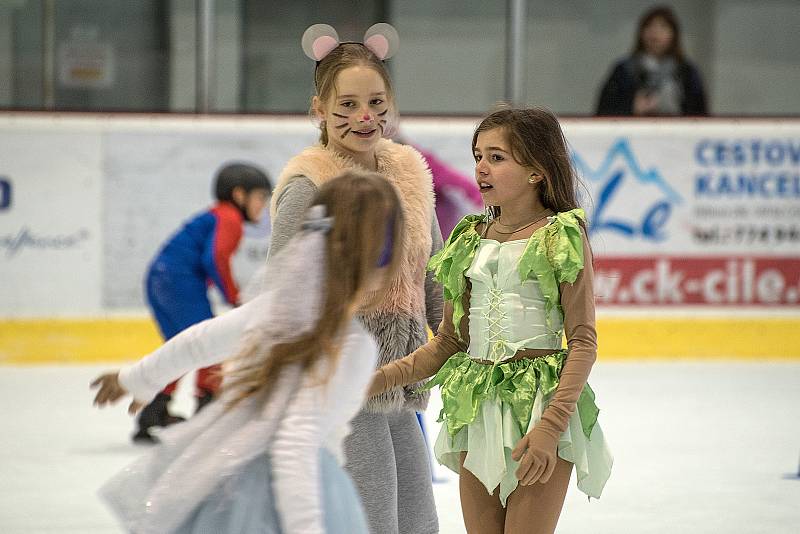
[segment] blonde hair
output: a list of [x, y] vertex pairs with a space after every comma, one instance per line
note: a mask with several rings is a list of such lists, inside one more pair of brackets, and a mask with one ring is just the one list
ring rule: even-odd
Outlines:
[[[342, 330], [356, 312], [371, 311], [382, 301], [388, 288], [388, 281], [395, 277], [400, 263], [400, 246], [404, 224], [400, 202], [393, 186], [380, 174], [350, 170], [322, 185], [312, 205], [323, 205], [332, 219], [332, 226], [324, 243], [327, 249], [324, 284], [318, 321], [310, 331], [288, 341], [275, 344], [266, 358], [258, 358], [259, 348], [257, 341], [251, 342], [234, 357], [238, 364], [231, 366], [236, 370], [229, 373], [224, 387], [235, 391], [229, 407], [262, 391], [268, 392], [284, 367], [290, 364], [299, 364], [305, 373], [319, 362], [326, 359], [336, 366]], [[386, 246], [391, 246], [390, 259], [378, 290], [368, 288], [367, 284], [376, 274], [379, 262]]]
[[[348, 68], [356, 66], [363, 66], [373, 69], [382, 77], [386, 90], [386, 99], [389, 111], [386, 117], [387, 122], [384, 131], [384, 136], [390, 136], [397, 116], [397, 111], [395, 103], [395, 94], [389, 73], [383, 61], [365, 46], [358, 43], [342, 43], [321, 60], [317, 64], [314, 78], [316, 95], [322, 103], [326, 104], [335, 98], [336, 88], [336, 80], [340, 72]], [[328, 136], [324, 121], [319, 125], [320, 131], [320, 143], [326, 147], [328, 143]], [[309, 111], [313, 119], [315, 115], [313, 106]]]

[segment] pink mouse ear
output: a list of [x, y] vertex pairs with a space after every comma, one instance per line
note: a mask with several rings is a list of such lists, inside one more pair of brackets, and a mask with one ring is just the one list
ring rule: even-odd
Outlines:
[[379, 59], [384, 60], [393, 56], [397, 51], [399, 47], [399, 37], [397, 32], [394, 27], [386, 23], [377, 23], [369, 28], [366, 32], [364, 36], [363, 44], [375, 54]]
[[335, 29], [329, 25], [325, 24], [316, 24], [309, 27], [304, 33], [301, 40], [304, 53], [311, 59], [315, 61], [320, 61], [339, 45], [339, 38]]

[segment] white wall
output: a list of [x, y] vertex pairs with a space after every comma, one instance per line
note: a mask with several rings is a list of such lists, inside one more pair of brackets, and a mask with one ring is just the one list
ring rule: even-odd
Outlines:
[[104, 184], [101, 136], [95, 124], [71, 121], [67, 124], [49, 120], [18, 121], [4, 117], [0, 124], [0, 175], [12, 185], [11, 206], [0, 212], [0, 315], [13, 317], [47, 315], [92, 315], [102, 311], [103, 250], [102, 243], [102, 195]]

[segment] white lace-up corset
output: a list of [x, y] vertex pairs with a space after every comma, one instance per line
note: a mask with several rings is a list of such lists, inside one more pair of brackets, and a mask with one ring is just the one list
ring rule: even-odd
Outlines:
[[503, 243], [483, 238], [476, 250], [472, 263], [465, 273], [471, 282], [471, 291], [469, 313], [470, 357], [481, 360], [500, 361], [510, 358], [521, 349], [560, 349], [562, 345], [563, 319], [558, 307], [553, 308], [549, 323], [545, 315], [545, 301], [537, 280], [531, 278], [521, 283], [517, 263], [527, 244], [527, 240], [516, 240]]

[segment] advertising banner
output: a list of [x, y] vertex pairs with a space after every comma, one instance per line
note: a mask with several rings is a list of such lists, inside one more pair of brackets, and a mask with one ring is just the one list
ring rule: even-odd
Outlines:
[[[800, 313], [800, 120], [568, 120], [562, 121], [571, 156], [582, 183], [580, 203], [586, 210], [593, 253], [602, 357], [643, 358], [800, 358], [795, 334]], [[67, 361], [104, 361], [129, 358], [150, 352], [159, 342], [158, 332], [145, 310], [143, 283], [148, 264], [166, 239], [191, 217], [213, 204], [212, 183], [217, 168], [230, 161], [247, 161], [263, 167], [275, 181], [288, 159], [316, 140], [318, 133], [307, 117], [241, 117], [34, 115], [6, 114], [0, 122], [0, 362]], [[404, 118], [399, 137], [437, 161], [433, 169], [449, 169], [439, 184], [455, 184], [475, 183], [471, 141], [477, 118]], [[257, 274], [266, 259], [270, 238], [269, 219], [258, 226], [248, 226], [232, 267], [245, 299], [254, 296], [265, 283]], [[221, 301], [211, 289], [212, 302], [219, 313]]]
[[[586, 208], [595, 258], [597, 303], [605, 308], [676, 307], [779, 308], [791, 313], [800, 304], [800, 121], [620, 121], [575, 119], [562, 121], [575, 167], [582, 182], [581, 204]], [[473, 173], [470, 145], [475, 121], [461, 120], [442, 121], [405, 121], [403, 135], [435, 153], [470, 177]]]
[[709, 122], [649, 125], [626, 123], [614, 128], [575, 124], [567, 127], [567, 135], [572, 146], [574, 165], [590, 190], [587, 206], [596, 258], [598, 303], [615, 306], [705, 306], [797, 308], [800, 297], [800, 128], [797, 124], [731, 123]]
[[[563, 120], [575, 167], [583, 183], [581, 202], [586, 208], [595, 260], [597, 303], [605, 309], [673, 308], [800, 311], [800, 121], [622, 121]], [[11, 316], [40, 313], [143, 309], [143, 275], [156, 250], [183, 222], [212, 203], [211, 186], [214, 173], [225, 161], [249, 161], [263, 167], [275, 181], [287, 160], [316, 139], [316, 131], [307, 118], [114, 118], [21, 121], [0, 128], [2, 164], [0, 172], [0, 272], [5, 280], [1, 312]], [[400, 132], [403, 140], [430, 153], [470, 181], [474, 175], [470, 141], [477, 119], [405, 119]], [[267, 222], [258, 227], [249, 227], [235, 262], [235, 272], [243, 288], [264, 259], [270, 238]]]
[[0, 316], [20, 316], [95, 314], [100, 310], [101, 250], [100, 199], [102, 184], [100, 138], [96, 133], [78, 132], [61, 133], [48, 130], [11, 131], [0, 127]]

